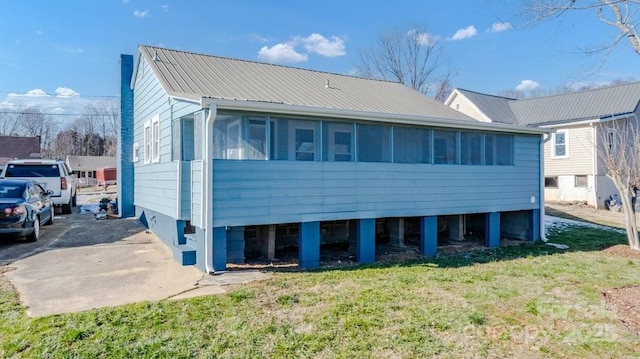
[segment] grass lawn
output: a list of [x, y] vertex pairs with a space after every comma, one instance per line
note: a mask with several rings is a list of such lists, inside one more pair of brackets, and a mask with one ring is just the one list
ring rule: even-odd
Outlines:
[[575, 226], [550, 236], [551, 242], [569, 244], [570, 249], [562, 251], [543, 244], [531, 244], [461, 254], [441, 255], [435, 258], [385, 265], [374, 265], [303, 272], [274, 272], [271, 280], [229, 289], [229, 294], [176, 301], [150, 302], [92, 311], [33, 319], [27, 317], [15, 291], [8, 285], [5, 277], [0, 275], [0, 357], [41, 358], [301, 358], [306, 357], [329, 358], [505, 358], [622, 358], [640, 356], [640, 338], [628, 329], [606, 308], [602, 293], [606, 289], [628, 285], [640, 285], [640, 261], [617, 257], [600, 251], [604, 247], [627, 242], [622, 233]]

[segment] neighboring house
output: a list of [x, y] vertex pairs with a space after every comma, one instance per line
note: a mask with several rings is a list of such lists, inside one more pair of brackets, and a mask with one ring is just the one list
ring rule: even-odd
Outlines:
[[542, 196], [541, 147], [543, 130], [505, 124], [480, 123], [401, 84], [146, 46], [140, 46], [135, 66], [131, 55], [121, 56], [121, 131], [118, 168], [119, 212], [122, 216], [137, 216], [172, 249], [177, 260], [209, 272], [226, 270], [228, 264], [262, 256], [266, 260], [293, 252], [301, 268], [317, 267], [328, 243], [342, 240], [360, 263], [375, 262], [376, 244], [386, 232], [393, 243], [403, 243], [405, 230], [417, 228], [419, 249], [423, 255], [436, 255], [443, 232], [449, 233], [445, 240], [474, 236], [490, 247], [498, 246], [503, 235], [536, 241], [541, 236]]
[[499, 122], [547, 129], [552, 131], [544, 146], [545, 199], [549, 201], [568, 202], [584, 202], [596, 208], [604, 208], [609, 197], [618, 194], [614, 184], [606, 175], [606, 171], [598, 154], [614, 143], [615, 127], [616, 122], [627, 121], [637, 121], [640, 101], [640, 82], [572, 93], [519, 100], [484, 94], [462, 89], [455, 89], [444, 104], [483, 122]]
[[94, 186], [98, 185], [98, 171], [99, 171], [105, 168], [115, 168], [117, 165], [116, 157], [100, 156], [84, 156], [68, 155], [66, 158], [66, 162], [73, 174], [78, 180], [78, 186], [83, 187]]
[[18, 159], [41, 158], [40, 140], [40, 136], [32, 137], [6, 136], [0, 136], [0, 166], [4, 166], [5, 163], [13, 159]]

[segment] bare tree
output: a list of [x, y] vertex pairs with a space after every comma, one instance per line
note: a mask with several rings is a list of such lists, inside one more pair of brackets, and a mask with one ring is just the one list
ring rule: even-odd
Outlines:
[[587, 51], [590, 52], [598, 52], [602, 51], [609, 52], [615, 47], [626, 39], [638, 55], [640, 55], [640, 40], [637, 28], [640, 22], [638, 15], [640, 10], [640, 0], [583, 0], [579, 1], [573, 0], [523, 0], [525, 12], [531, 17], [530, 22], [537, 22], [554, 17], [558, 17], [570, 11], [593, 12], [600, 22], [618, 30], [616, 34], [606, 45]]
[[619, 193], [620, 200], [625, 218], [625, 227], [630, 249], [640, 250], [640, 244], [636, 219], [636, 209], [637, 195], [640, 188], [640, 130], [637, 119], [622, 119], [613, 121], [598, 127], [599, 132], [597, 149], [599, 158], [607, 176], [612, 180]]
[[18, 132], [19, 128], [19, 123], [17, 118], [14, 113], [4, 112], [0, 112], [0, 135], [7, 136], [16, 136], [20, 134]]
[[360, 51], [359, 62], [355, 65], [359, 75], [365, 77], [400, 82], [424, 94], [429, 95], [437, 99], [446, 99], [446, 92], [450, 90], [450, 82], [453, 77], [451, 62], [444, 57], [444, 50], [435, 37], [422, 28], [413, 27], [405, 29], [397, 28], [381, 33], [373, 46], [366, 50]]
[[31, 137], [39, 136], [41, 139], [41, 146], [43, 150], [43, 153], [46, 153], [57, 130], [57, 126], [56, 123], [46, 117], [41, 110], [35, 107], [29, 107], [20, 110], [16, 117], [18, 123], [21, 128], [21, 134]]

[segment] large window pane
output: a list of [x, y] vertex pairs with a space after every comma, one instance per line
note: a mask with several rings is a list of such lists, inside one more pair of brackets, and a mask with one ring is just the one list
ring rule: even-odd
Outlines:
[[323, 161], [352, 161], [353, 157], [353, 123], [348, 123], [323, 122]]
[[394, 139], [394, 163], [431, 163], [430, 147], [431, 147], [430, 141], [431, 131], [427, 129], [404, 127], [393, 127]]
[[513, 142], [513, 135], [496, 135], [497, 139], [497, 165], [513, 165], [513, 157], [514, 153]]
[[457, 164], [457, 131], [439, 130], [433, 130], [434, 146], [434, 164]]
[[485, 165], [513, 165], [513, 135], [491, 134], [485, 134]]
[[460, 132], [461, 152], [461, 164], [466, 165], [481, 165], [481, 159], [482, 141], [483, 137], [482, 133], [474, 132]]
[[358, 161], [367, 162], [390, 162], [390, 146], [389, 142], [390, 130], [389, 126], [357, 124], [357, 150]]
[[264, 160], [267, 159], [266, 128], [266, 119], [264, 118], [249, 117], [247, 120], [248, 122], [248, 128], [246, 142], [244, 145], [245, 151], [245, 155], [244, 159]]

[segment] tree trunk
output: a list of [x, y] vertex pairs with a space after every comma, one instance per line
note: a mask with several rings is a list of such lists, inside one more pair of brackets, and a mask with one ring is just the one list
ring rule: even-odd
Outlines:
[[622, 203], [623, 212], [625, 217], [625, 227], [629, 245], [630, 248], [634, 250], [640, 250], [640, 242], [638, 234], [638, 230], [634, 208], [632, 202], [631, 188], [623, 183], [622, 178], [618, 177], [613, 178], [615, 186], [620, 194], [620, 198]]

